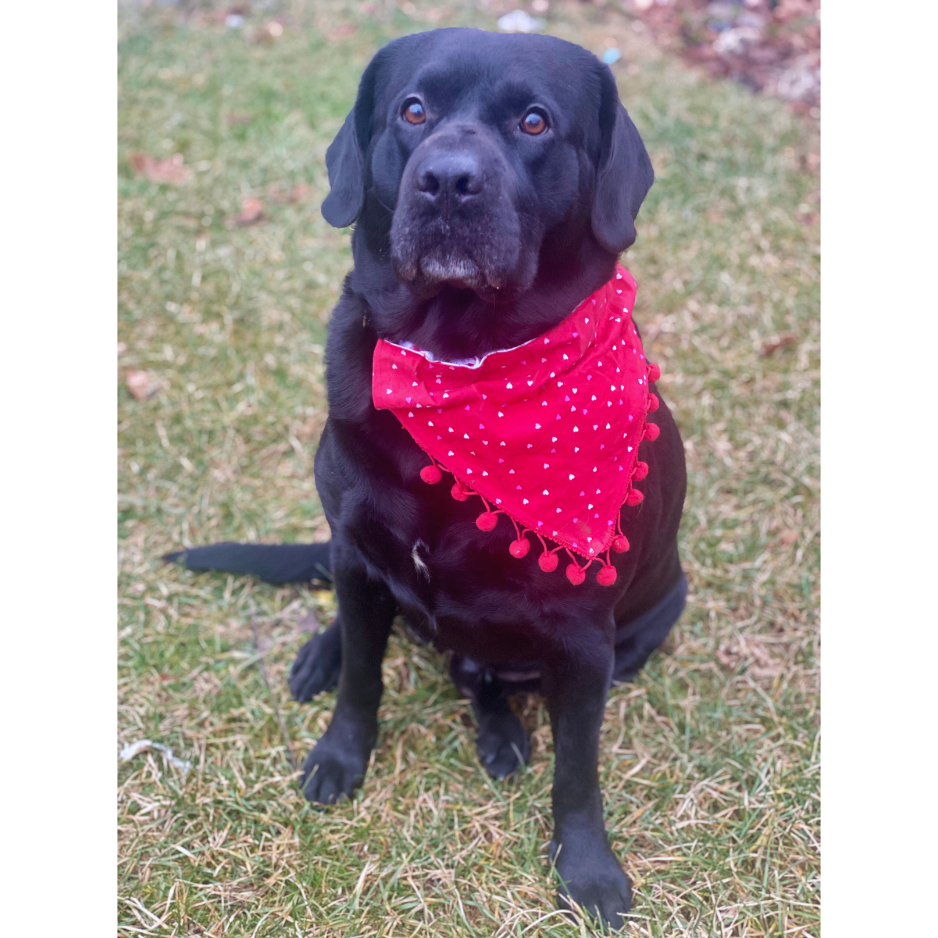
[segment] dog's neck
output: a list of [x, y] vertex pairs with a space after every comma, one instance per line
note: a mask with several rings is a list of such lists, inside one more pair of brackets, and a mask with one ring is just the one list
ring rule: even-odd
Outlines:
[[363, 298], [368, 307], [371, 324], [379, 336], [398, 344], [410, 344], [430, 352], [436, 359], [451, 361], [476, 358], [490, 352], [520, 345], [558, 325], [583, 300], [613, 276], [617, 257], [601, 248], [592, 235], [587, 222], [567, 221], [543, 239], [536, 276], [529, 289], [501, 303], [484, 300], [471, 290], [445, 285], [431, 298], [420, 298], [394, 277], [390, 259], [390, 217], [370, 218], [364, 224], [361, 218], [353, 236], [354, 268], [351, 279], [352, 290]]

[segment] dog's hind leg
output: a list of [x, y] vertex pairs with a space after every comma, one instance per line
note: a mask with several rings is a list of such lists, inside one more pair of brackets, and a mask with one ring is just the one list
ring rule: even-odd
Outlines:
[[509, 705], [498, 677], [482, 685], [480, 695], [471, 702], [478, 724], [476, 745], [479, 758], [487, 772], [494, 778], [503, 779], [517, 772], [530, 759], [530, 743], [528, 735], [520, 721]]
[[294, 699], [300, 702], [310, 701], [321, 692], [332, 689], [337, 685], [341, 666], [341, 624], [338, 616], [329, 626], [312, 637], [299, 651], [290, 671], [289, 682], [290, 691]]
[[612, 679], [613, 683], [624, 683], [633, 680], [652, 654], [665, 640], [684, 609], [688, 588], [687, 580], [682, 573], [673, 588], [651, 609], [637, 619], [630, 622], [616, 623], [615, 658]]
[[460, 692], [470, 700], [477, 722], [477, 750], [481, 764], [491, 776], [497, 779], [504, 779], [517, 771], [530, 759], [530, 741], [527, 733], [506, 699], [505, 686], [499, 678], [472, 660], [453, 654], [450, 664], [450, 673]]

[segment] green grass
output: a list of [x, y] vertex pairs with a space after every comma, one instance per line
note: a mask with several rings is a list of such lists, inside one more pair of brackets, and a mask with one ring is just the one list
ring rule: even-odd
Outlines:
[[[556, 915], [546, 862], [552, 753], [547, 717], [539, 700], [528, 700], [523, 715], [533, 734], [531, 766], [511, 784], [493, 784], [476, 762], [471, 714], [448, 681], [442, 657], [396, 634], [386, 660], [381, 736], [364, 789], [355, 800], [325, 811], [310, 808], [297, 791], [278, 714], [300, 759], [327, 726], [335, 695], [301, 706], [289, 700], [285, 672], [312, 624], [329, 621], [332, 594], [179, 571], [156, 559], [171, 547], [229, 539], [300, 540], [328, 537], [312, 478], [312, 459], [326, 413], [322, 369], [326, 321], [351, 261], [347, 233], [331, 230], [318, 213], [326, 188], [323, 153], [351, 103], [359, 74], [378, 45], [397, 34], [436, 25], [493, 25], [498, 8], [375, 6], [334, 3], [270, 5], [238, 32], [173, 7], [123, 7], [120, 64], [120, 370], [145, 369], [161, 383], [158, 394], [141, 402], [120, 389], [120, 742], [150, 737], [194, 764], [185, 778], [153, 751], [119, 765], [119, 935], [243, 936], [572, 936], [590, 933]], [[549, 30], [600, 52], [609, 37], [623, 49], [619, 87], [652, 155], [658, 177], [639, 218], [639, 239], [625, 260], [640, 285], [636, 316], [687, 444], [690, 484], [680, 546], [692, 588], [687, 611], [666, 646], [634, 684], [611, 693], [603, 737], [601, 773], [611, 840], [636, 885], [633, 934], [653, 936], [818, 936], [818, 283], [817, 178], [801, 168], [818, 146], [811, 129], [781, 105], [728, 83], [710, 83], [649, 45], [613, 10], [554, 2]], [[194, 176], [178, 187], [157, 185], [132, 175], [128, 158], [134, 150], [162, 157], [181, 151]], [[267, 221], [247, 228], [229, 224], [248, 195], [265, 200]], [[276, 12], [284, 18], [284, 35], [265, 45], [250, 38]], [[303, 182], [312, 191], [296, 204], [276, 204], [268, 194]]]

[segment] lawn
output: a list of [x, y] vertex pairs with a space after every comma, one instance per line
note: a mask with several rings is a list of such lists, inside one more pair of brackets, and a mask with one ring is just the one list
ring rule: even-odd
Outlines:
[[[334, 693], [300, 706], [290, 699], [285, 678], [294, 653], [335, 611], [332, 593], [181, 571], [157, 559], [170, 548], [222, 540], [308, 541], [328, 537], [312, 477], [312, 459], [324, 421], [323, 348], [327, 320], [351, 261], [347, 232], [331, 230], [318, 213], [327, 187], [324, 152], [350, 106], [361, 71], [376, 48], [395, 35], [439, 25], [495, 26], [498, 4], [256, 3], [240, 28], [230, 28], [205, 5], [121, 4], [119, 183], [119, 743], [151, 738], [192, 764], [185, 774], [152, 749], [118, 765], [120, 936], [572, 936], [590, 933], [556, 914], [547, 866], [552, 748], [546, 711], [536, 698], [523, 705], [533, 749], [531, 765], [511, 783], [493, 783], [476, 761], [472, 715], [447, 678], [444, 658], [395, 631], [386, 661], [381, 734], [365, 786], [355, 799], [325, 811], [308, 806], [295, 786], [294, 758], [301, 760], [329, 722]], [[624, 259], [639, 283], [636, 317], [685, 440], [690, 482], [680, 544], [691, 591], [686, 612], [666, 645], [637, 680], [609, 697], [601, 754], [601, 775], [611, 841], [636, 886], [632, 934], [646, 936], [815, 936], [819, 935], [818, 484], [819, 243], [815, 127], [777, 102], [728, 82], [713, 83], [652, 46], [627, 16], [608, 7], [552, 2], [546, 30], [600, 52], [613, 41], [624, 55], [614, 67], [623, 98], [646, 142], [658, 176], [639, 218], [637, 242]], [[165, 159], [179, 152], [190, 174], [174, 186], [135, 175], [133, 153]], [[261, 199], [264, 216], [255, 224], [238, 224], [245, 199]], [[137, 400], [126, 388], [128, 374], [155, 393]]]

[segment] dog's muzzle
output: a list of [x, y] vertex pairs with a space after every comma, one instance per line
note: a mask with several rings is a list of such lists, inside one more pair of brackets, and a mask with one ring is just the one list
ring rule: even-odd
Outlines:
[[446, 283], [486, 293], [503, 288], [511, 278], [519, 259], [519, 219], [510, 196], [509, 171], [506, 161], [484, 129], [464, 124], [445, 128], [430, 136], [413, 152], [402, 177], [391, 231], [392, 259], [396, 276], [419, 292], [433, 292]]

